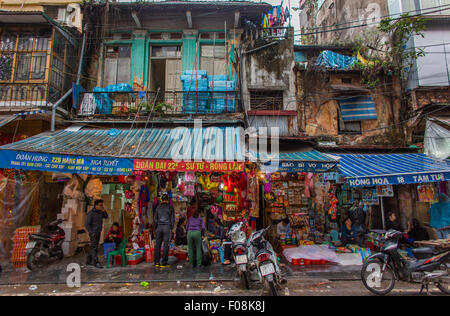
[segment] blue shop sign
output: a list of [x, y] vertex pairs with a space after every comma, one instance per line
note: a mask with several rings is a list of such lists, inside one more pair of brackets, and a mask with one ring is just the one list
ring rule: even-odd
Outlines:
[[61, 155], [41, 153], [4, 150], [0, 150], [0, 168], [10, 168], [28, 170], [34, 170], [69, 173], [100, 175], [132, 175], [134, 160], [125, 158], [113, 158], [67, 155]]

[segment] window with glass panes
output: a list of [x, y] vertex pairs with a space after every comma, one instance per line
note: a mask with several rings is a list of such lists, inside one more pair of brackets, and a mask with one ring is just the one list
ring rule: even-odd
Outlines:
[[130, 83], [131, 59], [131, 46], [126, 45], [122, 46], [106, 46], [106, 56], [104, 64], [104, 86], [112, 85], [120, 83]]
[[227, 74], [226, 67], [226, 48], [224, 44], [216, 45], [201, 45], [201, 49], [200, 66], [201, 70], [206, 70], [209, 75], [223, 75]]

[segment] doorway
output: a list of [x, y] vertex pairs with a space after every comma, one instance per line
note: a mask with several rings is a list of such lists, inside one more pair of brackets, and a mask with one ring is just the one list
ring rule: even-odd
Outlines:
[[182, 87], [181, 83], [182, 67], [182, 61], [181, 46], [151, 46], [150, 75], [149, 86], [151, 91], [155, 91], [160, 90], [157, 101], [158, 103], [162, 102], [169, 105], [175, 113], [181, 109], [181, 93]]

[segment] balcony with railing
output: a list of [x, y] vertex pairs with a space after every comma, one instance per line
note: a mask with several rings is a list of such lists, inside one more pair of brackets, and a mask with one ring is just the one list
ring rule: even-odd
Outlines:
[[208, 116], [233, 114], [241, 112], [240, 96], [238, 91], [191, 91], [187, 92], [183, 91], [131, 91], [129, 92], [84, 92], [79, 94], [76, 112], [78, 118], [86, 117], [107, 118], [118, 118], [129, 117], [135, 114], [142, 116], [150, 115], [154, 118], [169, 117], [179, 117], [197, 115], [210, 115]]

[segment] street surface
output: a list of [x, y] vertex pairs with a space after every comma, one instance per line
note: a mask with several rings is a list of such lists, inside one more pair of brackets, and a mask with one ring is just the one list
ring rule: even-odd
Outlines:
[[[78, 288], [70, 288], [63, 284], [19, 285], [4, 285], [0, 286], [0, 296], [40, 296], [44, 295], [57, 296], [85, 296], [98, 295], [105, 296], [118, 295], [122, 296], [126, 295], [135, 296], [166, 296], [170, 295], [191, 296], [257, 296], [266, 295], [258, 285], [254, 285], [252, 289], [248, 290], [240, 289], [235, 282], [212, 282], [149, 282], [148, 286], [141, 285], [140, 283], [105, 283], [83, 284]], [[281, 292], [282, 295], [291, 296], [375, 296], [366, 290], [360, 281], [331, 281], [324, 279], [309, 279], [305, 280], [289, 280]], [[426, 296], [426, 293], [419, 294], [420, 289], [420, 285], [409, 284], [402, 282], [397, 282], [396, 286], [390, 295], [414, 296], [418, 295]], [[444, 296], [436, 287], [430, 287], [430, 294], [433, 296]]]

